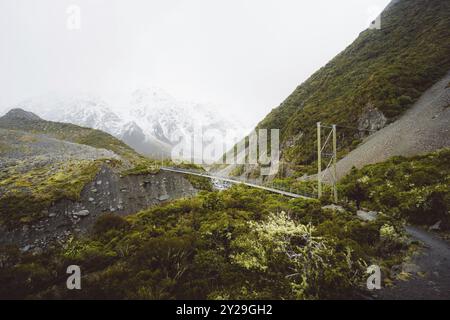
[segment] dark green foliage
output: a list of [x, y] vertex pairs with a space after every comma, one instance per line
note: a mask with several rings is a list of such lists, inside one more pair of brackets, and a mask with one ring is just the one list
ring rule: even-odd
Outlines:
[[137, 162], [137, 163], [133, 168], [127, 169], [121, 172], [122, 177], [123, 176], [132, 175], [139, 175], [156, 174], [160, 172], [160, 169], [158, 165], [154, 162], [148, 159], [142, 159], [141, 161]]
[[124, 218], [119, 216], [115, 214], [107, 214], [100, 216], [95, 223], [93, 229], [94, 234], [101, 235], [107, 233], [108, 231], [115, 230], [120, 231], [125, 230], [129, 227], [129, 223]]
[[[314, 200], [290, 199], [242, 186], [236, 186], [223, 192], [202, 192], [195, 198], [178, 200], [142, 212], [124, 219], [113, 215], [107, 215], [100, 218], [95, 225], [93, 234], [85, 238], [71, 241], [65, 246], [50, 254], [20, 254], [15, 251], [4, 251], [3, 260], [7, 262], [0, 266], [1, 297], [64, 298], [167, 299], [302, 299], [355, 297], [364, 281], [365, 264], [374, 259], [381, 259], [399, 251], [381, 252], [377, 249], [381, 246], [380, 231], [383, 226], [390, 225], [388, 220], [377, 223], [363, 223], [350, 213], [322, 210], [320, 202]], [[65, 291], [65, 268], [71, 264], [79, 264], [83, 272], [82, 291]], [[298, 253], [295, 258], [290, 256], [290, 252]]]
[[213, 190], [213, 187], [210, 179], [205, 177], [196, 176], [190, 175], [185, 175], [185, 177], [192, 185], [192, 186], [198, 190], [211, 191]]
[[[355, 201], [357, 209], [360, 209], [361, 206], [361, 202], [366, 199], [367, 199], [369, 192], [369, 188], [371, 187], [359, 179], [355, 179], [352, 183], [345, 184], [343, 190], [342, 190], [345, 195], [349, 198]], [[356, 168], [352, 168], [350, 175], [354, 175], [356, 172]]]
[[341, 183], [342, 190], [349, 199], [362, 202], [368, 207], [388, 213], [393, 216], [408, 219], [411, 223], [431, 225], [438, 221], [442, 221], [442, 227], [449, 228], [450, 224], [449, 212], [450, 208], [450, 155], [450, 149], [444, 149], [437, 152], [411, 158], [395, 157], [388, 161], [381, 163], [367, 166], [359, 170], [353, 170]]
[[[315, 160], [316, 122], [356, 127], [358, 119], [368, 105], [379, 108], [390, 121], [404, 112], [424, 91], [435, 83], [450, 70], [450, 2], [439, 0], [400, 0], [382, 15], [382, 30], [366, 30], [346, 49], [302, 84], [277, 108], [272, 111], [258, 126], [259, 128], [280, 129], [283, 143], [303, 132], [303, 136], [295, 146], [284, 150], [283, 157], [289, 162], [293, 161], [298, 164], [312, 164]], [[358, 130], [339, 128], [339, 141], [344, 153], [355, 146], [354, 141], [358, 139]]]

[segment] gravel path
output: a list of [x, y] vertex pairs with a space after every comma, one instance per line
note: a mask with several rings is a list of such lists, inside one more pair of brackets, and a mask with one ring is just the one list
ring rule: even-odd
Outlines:
[[424, 247], [423, 251], [412, 259], [410, 266], [412, 278], [407, 281], [398, 281], [394, 287], [384, 289], [378, 294], [378, 298], [382, 299], [397, 300], [429, 300], [433, 299], [446, 300], [450, 300], [450, 245], [433, 234], [416, 227], [407, 227], [406, 230], [412, 238], [423, 243]]
[[[351, 152], [337, 163], [338, 179], [343, 177], [350, 171], [353, 166], [360, 168], [366, 165], [385, 161], [391, 157], [400, 155], [405, 156], [413, 156], [418, 154], [431, 152], [441, 148], [450, 146], [450, 107], [447, 106], [450, 104], [450, 71], [445, 77], [424, 93], [420, 99], [398, 120], [370, 136], [356, 149]], [[324, 180], [329, 179], [329, 175], [324, 173]]]

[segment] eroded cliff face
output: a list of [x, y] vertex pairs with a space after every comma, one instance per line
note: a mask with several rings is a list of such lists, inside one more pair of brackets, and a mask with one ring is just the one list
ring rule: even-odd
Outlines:
[[364, 111], [358, 120], [358, 128], [360, 136], [363, 137], [367, 135], [371, 132], [375, 132], [383, 128], [386, 124], [388, 120], [382, 112], [377, 108], [373, 105], [369, 103], [366, 107]]
[[107, 166], [103, 166], [93, 181], [85, 186], [78, 201], [62, 200], [55, 203], [45, 213], [47, 217], [33, 224], [25, 225], [20, 228], [12, 230], [0, 229], [0, 244], [16, 244], [24, 251], [34, 250], [39, 251], [47, 247], [56, 241], [62, 243], [72, 236], [89, 232], [98, 217], [107, 213], [115, 213], [121, 215], [127, 215], [135, 213], [152, 206], [171, 200], [195, 195], [197, 191], [183, 175], [169, 172], [160, 172], [156, 174], [138, 175], [131, 175], [122, 177]]

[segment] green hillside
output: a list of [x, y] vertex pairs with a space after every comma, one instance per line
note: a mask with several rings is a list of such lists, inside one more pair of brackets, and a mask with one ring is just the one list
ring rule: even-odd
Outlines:
[[[63, 123], [48, 121], [38, 118], [26, 118], [20, 115], [22, 113], [26, 114], [26, 110], [14, 109], [3, 117], [0, 118], [0, 128], [15, 130], [19, 130], [36, 134], [43, 134], [58, 139], [99, 148], [110, 150], [125, 159], [133, 163], [143, 158], [129, 146], [109, 134], [102, 131], [75, 125], [67, 123]], [[15, 116], [16, 112], [20, 116]]]
[[369, 165], [359, 170], [354, 169], [340, 184], [344, 195], [351, 200], [355, 200], [362, 205], [378, 211], [382, 211], [397, 219], [404, 219], [411, 223], [426, 225], [432, 225], [441, 220], [441, 229], [450, 229], [450, 191], [449, 187], [450, 181], [450, 149], [444, 149], [436, 152], [411, 158], [395, 157], [385, 162]]
[[[389, 121], [394, 120], [412, 105], [424, 91], [445, 75], [450, 68], [450, 2], [438, 0], [401, 0], [395, 3], [382, 14], [382, 30], [366, 30], [348, 47], [296, 89], [279, 107], [275, 109], [259, 124], [257, 128], [280, 128], [284, 159], [297, 165], [308, 165], [315, 161], [315, 148], [316, 122], [356, 127], [360, 117], [369, 106], [379, 109]], [[360, 137], [358, 130], [347, 128], [339, 128], [340, 153], [345, 154]]]

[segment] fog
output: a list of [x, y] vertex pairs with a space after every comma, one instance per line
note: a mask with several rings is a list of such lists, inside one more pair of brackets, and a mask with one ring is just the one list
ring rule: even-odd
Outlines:
[[[150, 85], [160, 87], [181, 99], [204, 102], [234, 113], [249, 126], [257, 123], [273, 108], [277, 106], [301, 83], [354, 40], [382, 10], [390, 0], [316, 0], [312, 1], [288, 0], [105, 0], [0, 0], [0, 109], [6, 109], [22, 100], [53, 92], [93, 92], [116, 104], [120, 104], [120, 97], [130, 91]], [[79, 28], [72, 24], [74, 16], [73, 5], [80, 10]]]

